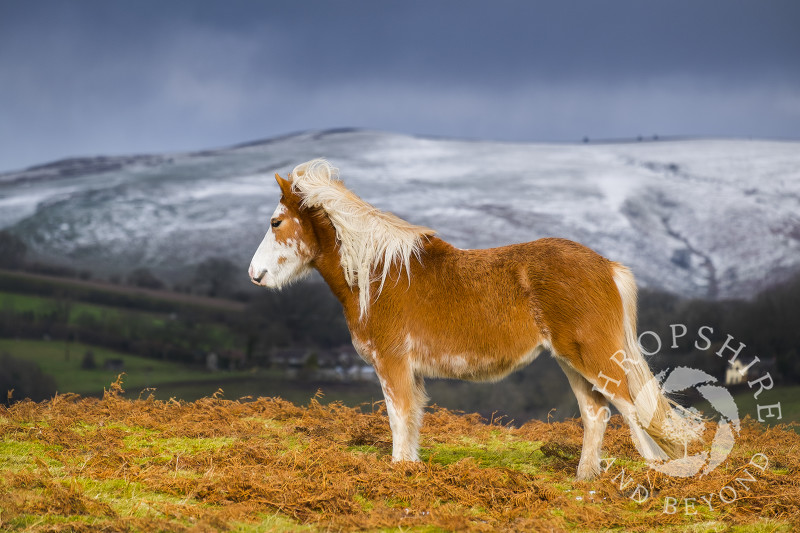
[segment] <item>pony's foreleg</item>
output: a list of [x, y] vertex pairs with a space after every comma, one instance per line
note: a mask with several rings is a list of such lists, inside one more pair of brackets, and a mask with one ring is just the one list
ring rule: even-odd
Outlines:
[[577, 371], [567, 363], [557, 358], [559, 364], [566, 375], [578, 402], [584, 430], [583, 443], [577, 474], [577, 479], [583, 480], [590, 479], [600, 474], [601, 468], [600, 456], [603, 438], [610, 415], [607, 400], [600, 392], [592, 390], [592, 384]]
[[376, 365], [376, 371], [379, 377], [384, 396], [392, 434], [393, 446], [392, 461], [419, 461], [418, 453], [419, 437], [425, 403], [427, 402], [423, 378], [415, 374], [408, 361], [398, 362], [392, 365]]

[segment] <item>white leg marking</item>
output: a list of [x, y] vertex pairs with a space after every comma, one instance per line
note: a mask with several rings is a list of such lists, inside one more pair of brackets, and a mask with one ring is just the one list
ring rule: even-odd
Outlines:
[[583, 444], [577, 474], [577, 479], [592, 479], [601, 473], [601, 451], [603, 438], [610, 413], [605, 398], [592, 390], [592, 384], [568, 364], [557, 357], [557, 361], [566, 375], [578, 402], [584, 429]]
[[385, 376], [381, 376], [380, 365], [376, 365], [376, 369], [383, 391], [392, 434], [393, 446], [392, 461], [418, 461], [419, 434], [421, 425], [425, 400], [424, 386], [421, 378], [416, 378], [412, 375], [400, 377], [401, 382], [396, 384], [390, 383]]

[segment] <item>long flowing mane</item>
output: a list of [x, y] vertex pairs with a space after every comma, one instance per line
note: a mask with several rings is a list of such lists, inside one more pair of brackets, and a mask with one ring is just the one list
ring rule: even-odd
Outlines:
[[405, 221], [391, 213], [379, 210], [347, 189], [338, 176], [338, 170], [324, 159], [316, 159], [297, 166], [291, 173], [292, 189], [300, 195], [304, 206], [321, 208], [328, 216], [335, 229], [340, 248], [341, 264], [346, 281], [351, 287], [358, 285], [361, 319], [367, 314], [370, 302], [370, 284], [374, 281], [381, 281], [376, 296], [380, 295], [392, 265], [397, 262], [410, 274], [410, 263], [412, 256], [418, 259], [424, 240], [435, 234], [434, 230]]

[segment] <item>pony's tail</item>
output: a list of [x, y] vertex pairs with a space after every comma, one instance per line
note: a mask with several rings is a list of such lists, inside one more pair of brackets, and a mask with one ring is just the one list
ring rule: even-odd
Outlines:
[[682, 422], [683, 416], [672, 407], [683, 408], [665, 396], [658, 381], [652, 374], [639, 346], [637, 334], [637, 289], [634, 277], [630, 270], [622, 265], [615, 263], [613, 276], [622, 300], [624, 317], [625, 349], [626, 357], [632, 361], [625, 366], [629, 369], [626, 375], [629, 393], [635, 409], [635, 420], [629, 420], [629, 424], [636, 424], [647, 433], [645, 437], [640, 430], [633, 433], [640, 435], [640, 452], [648, 459], [657, 459], [678, 458], [683, 456], [687, 442], [694, 439], [686, 430], [686, 424]]

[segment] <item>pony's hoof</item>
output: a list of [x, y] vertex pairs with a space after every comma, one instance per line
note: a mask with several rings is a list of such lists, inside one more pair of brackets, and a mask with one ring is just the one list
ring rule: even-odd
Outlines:
[[581, 481], [588, 481], [593, 479], [597, 477], [600, 473], [600, 469], [599, 464], [596, 468], [586, 465], [580, 465], [577, 472], [576, 480]]

